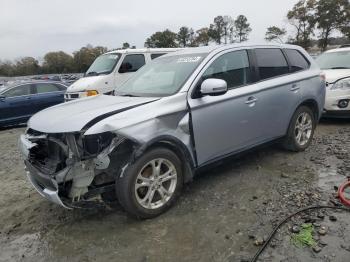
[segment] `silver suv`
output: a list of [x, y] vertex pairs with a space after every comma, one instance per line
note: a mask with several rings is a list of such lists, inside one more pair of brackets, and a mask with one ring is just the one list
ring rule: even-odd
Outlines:
[[25, 157], [25, 162], [28, 178], [39, 193], [50, 200], [67, 208], [82, 207], [104, 200], [108, 202], [117, 199], [127, 212], [139, 218], [151, 218], [164, 212], [173, 204], [180, 193], [183, 184], [190, 181], [198, 169], [221, 159], [273, 140], [280, 139], [285, 148], [294, 151], [304, 151], [311, 142], [315, 127], [323, 110], [325, 95], [325, 82], [318, 67], [302, 48], [290, 45], [258, 45], [241, 44], [216, 47], [192, 48], [162, 56], [141, 68], [131, 79], [115, 91], [115, 96], [100, 95], [66, 103], [43, 110], [30, 119], [26, 133], [20, 137], [20, 148]]

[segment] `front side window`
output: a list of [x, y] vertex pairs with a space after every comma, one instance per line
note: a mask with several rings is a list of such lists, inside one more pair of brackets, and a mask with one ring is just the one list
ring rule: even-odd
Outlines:
[[316, 61], [320, 67], [320, 68], [324, 70], [329, 69], [350, 69], [350, 51], [338, 51], [340, 52], [336, 52], [324, 53], [317, 58]]
[[112, 53], [108, 54], [105, 54], [98, 57], [92, 64], [88, 70], [85, 75], [88, 76], [94, 76], [102, 74], [108, 74], [112, 72], [115, 66], [119, 60], [121, 55], [122, 54], [116, 53]]
[[127, 55], [124, 59], [119, 69], [119, 73], [135, 72], [139, 69], [144, 65], [145, 65], [145, 58], [143, 54], [134, 54], [132, 55]]
[[263, 49], [255, 49], [256, 58], [257, 62], [257, 65], [259, 69], [260, 79], [262, 80], [282, 75], [286, 74], [289, 72], [289, 68], [286, 60], [281, 50], [279, 49], [270, 49], [267, 48]]
[[3, 95], [7, 97], [12, 97], [21, 96], [30, 95], [31, 93], [31, 86], [29, 85], [21, 85], [23, 86], [18, 86], [11, 89], [4, 93]]
[[288, 58], [290, 64], [291, 70], [291, 72], [295, 72], [307, 69], [309, 68], [309, 63], [306, 59], [298, 50], [292, 49], [286, 49], [284, 50]]
[[235, 88], [240, 86], [245, 85], [251, 82], [251, 74], [248, 57], [247, 51], [243, 50], [239, 51], [236, 51], [224, 54], [215, 60], [206, 70], [202, 76], [201, 82], [209, 78], [213, 78], [225, 80], [228, 88]]
[[127, 96], [140, 96], [149, 97], [156, 96], [158, 97], [167, 96], [177, 93], [190, 76], [203, 60], [207, 54], [199, 54], [176, 55], [160, 57], [147, 64], [134, 74], [135, 75], [114, 92], [116, 95]]
[[41, 84], [36, 84], [36, 92], [39, 93], [43, 93], [54, 92], [59, 91], [58, 87], [53, 84], [47, 83], [39, 83]]

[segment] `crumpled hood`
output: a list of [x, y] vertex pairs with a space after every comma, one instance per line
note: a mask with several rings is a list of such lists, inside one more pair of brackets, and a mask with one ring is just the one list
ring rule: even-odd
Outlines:
[[334, 69], [330, 70], [323, 70], [323, 74], [324, 73], [326, 77], [326, 81], [329, 83], [333, 83], [340, 79], [347, 77], [350, 77], [350, 69]]
[[160, 98], [134, 97], [127, 97], [115, 96], [99, 95], [93, 97], [78, 99], [70, 102], [57, 105], [46, 109], [39, 112], [30, 118], [28, 125], [29, 128], [45, 133], [57, 133], [76, 132], [82, 130], [83, 128], [97, 120], [99, 121], [107, 117], [130, 109], [159, 99]]

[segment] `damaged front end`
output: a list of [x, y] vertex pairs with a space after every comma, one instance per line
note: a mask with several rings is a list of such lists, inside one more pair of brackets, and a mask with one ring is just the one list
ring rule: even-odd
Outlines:
[[27, 175], [31, 183], [40, 194], [55, 203], [67, 208], [80, 207], [84, 207], [101, 202], [99, 196], [105, 194], [114, 194], [115, 190], [115, 174], [120, 171], [133, 149], [135, 145], [132, 141], [123, 137], [110, 132], [85, 136], [81, 132], [50, 134], [42, 133], [29, 128], [25, 134], [20, 137], [19, 146], [21, 151], [24, 156]]

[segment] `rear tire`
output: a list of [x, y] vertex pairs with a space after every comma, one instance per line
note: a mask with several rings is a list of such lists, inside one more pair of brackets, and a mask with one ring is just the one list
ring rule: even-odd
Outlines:
[[180, 194], [183, 184], [183, 178], [181, 162], [175, 153], [165, 148], [158, 147], [146, 152], [132, 164], [126, 168], [124, 172], [118, 179], [116, 185], [116, 191], [119, 202], [127, 212], [129, 214], [137, 218], [145, 219], [155, 217], [167, 211], [174, 203]]
[[295, 112], [291, 120], [288, 130], [287, 134], [282, 143], [283, 147], [288, 150], [296, 152], [304, 151], [311, 143], [316, 125], [315, 116], [314, 112], [307, 106], [300, 106]]

